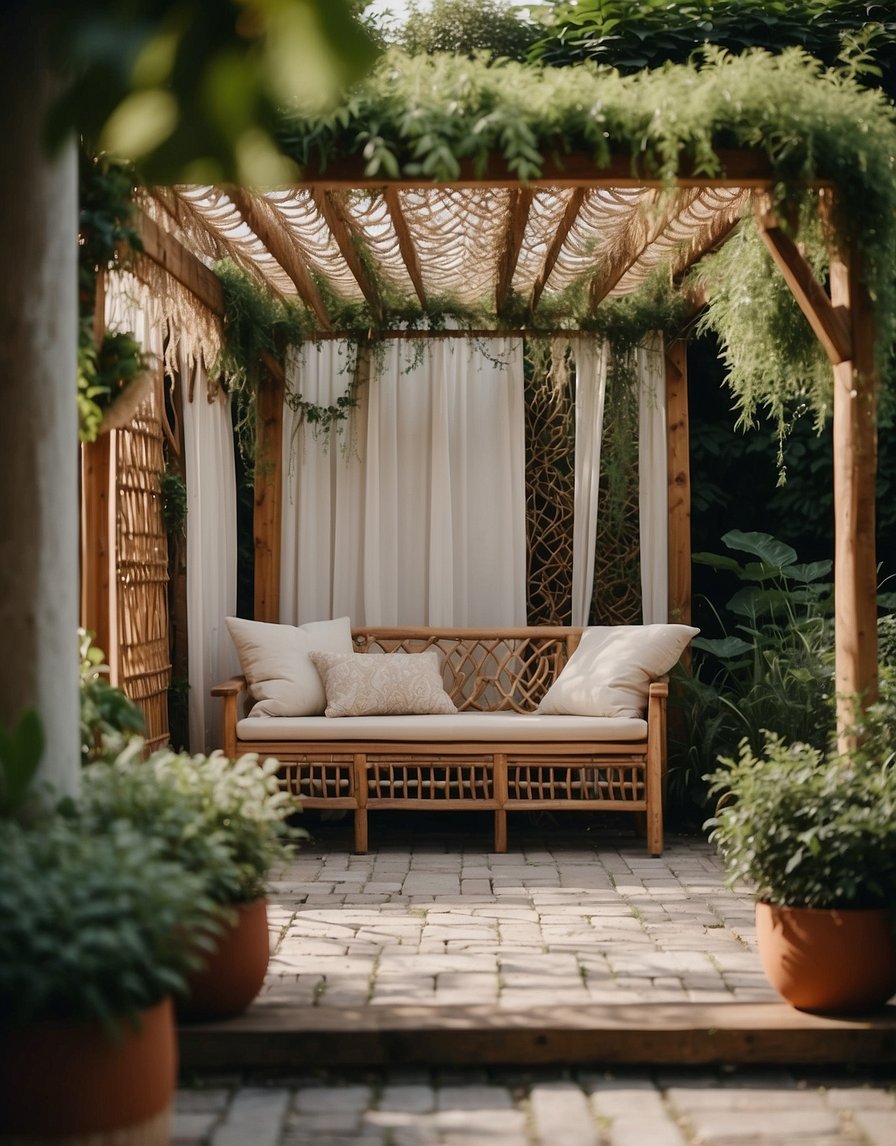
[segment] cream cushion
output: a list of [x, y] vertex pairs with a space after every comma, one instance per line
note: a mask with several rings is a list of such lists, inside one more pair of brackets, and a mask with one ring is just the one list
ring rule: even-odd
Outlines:
[[454, 714], [457, 710], [444, 688], [440, 668], [440, 658], [437, 649], [429, 649], [421, 653], [353, 654], [345, 655], [312, 651], [310, 658], [320, 674], [326, 694], [326, 717], [338, 717], [411, 714]]
[[649, 683], [670, 670], [677, 662], [690, 640], [699, 633], [699, 629], [678, 624], [650, 624], [638, 626], [596, 626], [585, 630], [577, 648], [556, 680], [544, 697], [537, 711], [543, 714], [563, 714], [602, 717], [641, 717], [647, 704]]
[[325, 692], [317, 670], [309, 658], [311, 650], [324, 650], [335, 653], [351, 653], [352, 645], [350, 620], [348, 616], [328, 621], [312, 622], [299, 626], [259, 622], [230, 617], [225, 620], [239, 657], [242, 671], [248, 683], [250, 696], [255, 703], [248, 715], [275, 717], [322, 715], [326, 704]]

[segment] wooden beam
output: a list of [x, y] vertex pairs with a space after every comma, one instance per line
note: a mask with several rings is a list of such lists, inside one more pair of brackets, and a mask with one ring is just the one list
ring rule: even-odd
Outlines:
[[282, 502], [282, 442], [284, 393], [282, 380], [266, 369], [262, 374], [257, 396], [257, 444], [255, 473], [254, 534], [255, 565], [254, 574], [254, 616], [256, 620], [277, 623], [280, 619], [281, 508]]
[[581, 186], [575, 188], [568, 202], [562, 219], [546, 254], [544, 266], [533, 287], [530, 304], [533, 314], [536, 309], [540, 298], [559, 256], [566, 239], [578, 215], [587, 195], [588, 188]]
[[[669, 183], [649, 168], [643, 157], [621, 152], [613, 154], [605, 166], [597, 166], [593, 155], [583, 152], [556, 158], [545, 157], [540, 177], [525, 181], [531, 187], [666, 187]], [[684, 162], [674, 182], [678, 187], [745, 187], [768, 188], [778, 180], [765, 151], [745, 149], [739, 150], [721, 149], [716, 153], [720, 164], [720, 174], [714, 178], [690, 169]], [[433, 187], [435, 180], [417, 175], [386, 179], [380, 174], [371, 179], [364, 174], [365, 161], [361, 157], [326, 158], [325, 165], [307, 164], [296, 184], [321, 188], [380, 188], [389, 185], [401, 188]], [[517, 187], [521, 183], [502, 156], [490, 156], [486, 167], [471, 160], [461, 160], [458, 179], [438, 183], [442, 187]], [[830, 186], [830, 181], [814, 181], [811, 186]]]
[[427, 309], [427, 296], [422, 276], [422, 272], [415, 244], [402, 208], [398, 189], [394, 187], [386, 187], [383, 192], [386, 205], [395, 230], [403, 260], [422, 308]]
[[339, 249], [370, 307], [374, 316], [379, 320], [382, 316], [382, 301], [377, 284], [360, 258], [355, 242], [355, 230], [340, 198], [340, 193], [332, 190], [326, 191], [315, 188], [312, 193], [314, 201], [326, 222]]
[[877, 399], [878, 379], [875, 358], [875, 334], [871, 302], [863, 283], [860, 258], [854, 249], [844, 256], [832, 255], [830, 271], [832, 304], [849, 313], [853, 360], [834, 364], [833, 434], [835, 535], [835, 668], [838, 744], [842, 752], [855, 745], [854, 728], [862, 710], [877, 699], [878, 686], [877, 621], [877, 582], [875, 520], [877, 445]]
[[666, 344], [665, 362], [667, 425], [668, 522], [668, 590], [669, 622], [690, 625], [692, 613], [691, 533], [691, 489], [690, 482], [687, 354], [687, 343], [683, 338]]
[[835, 305], [815, 276], [793, 239], [781, 228], [776, 219], [760, 201], [757, 206], [757, 219], [760, 235], [793, 294], [800, 308], [823, 347], [833, 366], [850, 361], [853, 355], [852, 337], [847, 306], [842, 303]]
[[81, 450], [81, 626], [94, 634], [94, 642], [101, 649], [110, 668], [109, 682], [117, 686], [120, 680], [117, 627], [116, 519], [115, 438], [117, 431], [102, 433], [94, 442], [84, 443]]
[[227, 195], [237, 208], [248, 226], [280, 265], [295, 287], [300, 298], [312, 311], [323, 328], [327, 330], [332, 329], [332, 324], [325, 305], [315, 282], [304, 262], [297, 246], [289, 242], [283, 229], [276, 224], [270, 214], [270, 208], [251, 193], [237, 187], [228, 186]]
[[138, 229], [143, 248], [143, 255], [164, 269], [187, 289], [208, 309], [218, 316], [223, 316], [224, 310], [223, 288], [215, 274], [207, 267], [174, 236], [163, 230], [147, 214], [139, 214]]
[[497, 314], [501, 314], [507, 301], [522, 245], [531, 205], [535, 192], [531, 187], [521, 187], [511, 191], [511, 197], [506, 230], [499, 259], [495, 298], [495, 309]]

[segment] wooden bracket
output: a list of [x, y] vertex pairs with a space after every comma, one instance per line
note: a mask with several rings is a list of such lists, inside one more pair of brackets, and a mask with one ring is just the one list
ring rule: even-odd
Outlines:
[[768, 207], [767, 197], [763, 196], [757, 202], [757, 221], [760, 235], [833, 366], [852, 360], [854, 354], [849, 309], [844, 306], [835, 306], [790, 235], [783, 230], [777, 218]]

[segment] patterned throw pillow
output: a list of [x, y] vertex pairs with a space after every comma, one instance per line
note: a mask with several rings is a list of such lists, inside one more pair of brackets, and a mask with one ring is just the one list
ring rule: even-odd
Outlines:
[[326, 717], [383, 715], [450, 714], [458, 711], [444, 688], [441, 674], [439, 652], [434, 648], [424, 652], [413, 654], [396, 653], [380, 654], [372, 653], [348, 654], [309, 652], [310, 658], [320, 674], [326, 694]]

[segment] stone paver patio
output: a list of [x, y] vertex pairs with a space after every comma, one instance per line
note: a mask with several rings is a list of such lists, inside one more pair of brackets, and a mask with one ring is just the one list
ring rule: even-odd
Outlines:
[[[488, 852], [488, 825], [452, 816], [410, 819], [391, 828], [385, 815], [377, 824], [370, 855], [352, 856], [347, 825], [323, 825], [273, 887], [270, 911], [273, 956], [265, 986], [266, 998], [331, 1008], [424, 1004], [434, 1007], [477, 1004], [500, 1008], [601, 1003], [768, 1001], [777, 998], [764, 979], [754, 948], [753, 907], [749, 889], [726, 889], [715, 852], [701, 837], [672, 837], [661, 859], [648, 858], [637, 838], [587, 831], [572, 818], [514, 834], [505, 856]], [[247, 1074], [202, 1077], [179, 1091], [173, 1141], [178, 1146], [649, 1146], [892, 1146], [896, 1141], [896, 1087], [884, 1069], [853, 1072], [738, 1069], [517, 1069], [328, 1071], [324, 1062], [319, 1073], [273, 1078]]]

